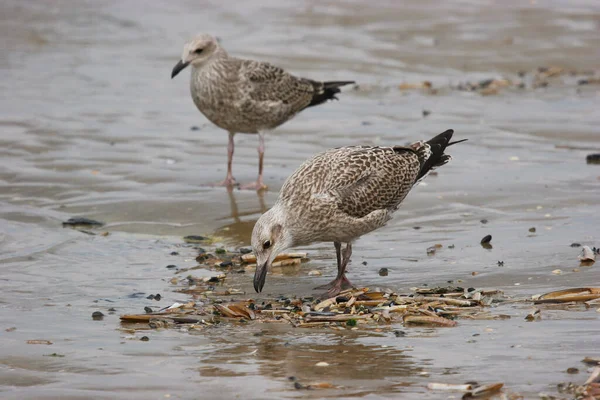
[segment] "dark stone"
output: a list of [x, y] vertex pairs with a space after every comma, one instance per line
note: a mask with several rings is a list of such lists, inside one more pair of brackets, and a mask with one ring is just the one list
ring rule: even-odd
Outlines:
[[294, 376], [290, 376], [289, 375], [288, 380], [292, 381], [296, 381], [298, 379]]
[[95, 320], [102, 320], [104, 316], [104, 314], [103, 313], [99, 311], [96, 311], [92, 313], [92, 319]]
[[341, 303], [349, 301], [349, 298], [345, 296], [339, 296], [337, 297], [336, 298], [336, 303]]
[[247, 247], [242, 247], [244, 248], [240, 248], [239, 251], [242, 254], [247, 254], [252, 253], [252, 249]]
[[207, 281], [210, 283], [215, 283], [219, 282], [219, 278], [217, 277], [212, 277]]
[[146, 299], [152, 300], [156, 297], [152, 294], [151, 294], [145, 298], [148, 298]]
[[388, 276], [388, 268], [384, 268], [386, 267], [382, 268], [378, 272], [380, 276]]
[[569, 374], [575, 374], [579, 373], [579, 369], [574, 367], [569, 367], [571, 368], [568, 368], [566, 372]]
[[170, 269], [174, 269], [178, 267], [175, 265], [167, 265], [167, 267], [165, 268]]
[[529, 227], [529, 232], [534, 233], [536, 232], [536, 228], [535, 227], [531, 227], [530, 229]]
[[579, 243], [573, 243], [569, 246], [571, 247], [575, 247], [573, 248], [577, 247], [581, 247], [581, 244]]
[[144, 311], [147, 313], [151, 313], [153, 312], [152, 308], [151, 308], [147, 306], [145, 308], [144, 306]]
[[190, 129], [192, 131], [197, 131], [201, 129], [197, 126], [191, 126]]
[[491, 242], [492, 238], [492, 236], [491, 235], [487, 235], [481, 239], [480, 243], [483, 244], [489, 244]]
[[225, 267], [229, 267], [233, 265], [233, 262], [231, 261], [224, 261], [220, 263], [219, 266], [225, 268]]
[[179, 253], [175, 251], [174, 251], [170, 253], [171, 256], [175, 256], [179, 255]]
[[89, 227], [97, 227], [102, 226], [105, 224], [102, 222], [82, 217], [73, 217], [75, 218], [70, 218], [66, 221], [62, 223], [62, 226], [65, 227], [84, 226]]
[[368, 264], [367, 261], [363, 261], [362, 264], [362, 265], [366, 266]]
[[488, 220], [486, 219], [482, 219], [479, 221], [483, 224], [487, 224], [488, 222]]
[[422, 113], [423, 117], [426, 117], [431, 114], [431, 111], [427, 110], [423, 110]]
[[207, 240], [207, 238], [203, 236], [199, 235], [188, 235], [190, 236], [186, 236], [182, 239], [187, 243], [196, 243], [201, 242]]
[[586, 156], [586, 162], [589, 164], [600, 164], [600, 153], [596, 153], [598, 154], [590, 154]]
[[148, 341], [150, 340], [148, 336], [143, 336], [139, 339], [142, 341]]
[[582, 79], [577, 82], [578, 85], [587, 85], [589, 84], [589, 80], [587, 79]]
[[404, 337], [406, 334], [406, 332], [399, 330], [395, 330], [394, 333], [395, 336], [398, 337]]
[[497, 265], [500, 267], [504, 266], [504, 261], [499, 261], [498, 260]]
[[159, 301], [160, 301], [162, 297], [161, 295], [157, 293], [154, 297], [154, 300]]
[[113, 307], [110, 308], [106, 311], [112, 312], [116, 312], [117, 310]]
[[129, 298], [140, 298], [144, 296], [146, 294], [143, 292], [135, 292], [137, 293], [133, 293], [127, 296]]

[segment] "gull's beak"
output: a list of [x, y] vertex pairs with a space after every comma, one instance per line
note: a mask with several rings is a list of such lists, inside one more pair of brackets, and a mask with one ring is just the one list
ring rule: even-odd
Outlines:
[[189, 62], [183, 62], [181, 59], [175, 66], [172, 71], [171, 78], [173, 78], [181, 71], [186, 68], [189, 64]]
[[269, 261], [267, 261], [263, 263], [257, 263], [257, 265], [254, 277], [254, 282], [253, 280], [255, 290], [258, 294], [259, 293], [261, 292], [264, 286], [269, 265]]

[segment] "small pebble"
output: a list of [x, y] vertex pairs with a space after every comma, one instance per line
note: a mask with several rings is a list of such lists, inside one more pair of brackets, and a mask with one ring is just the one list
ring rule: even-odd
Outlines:
[[362, 265], [366, 266], [368, 264], [367, 261], [363, 261], [362, 264]]
[[492, 238], [492, 236], [491, 235], [487, 235], [481, 239], [480, 243], [483, 244], [487, 244], [491, 242]]
[[575, 374], [579, 373], [579, 369], [574, 367], [569, 367], [571, 368], [568, 368], [566, 372], [569, 374]]
[[488, 222], [488, 220], [486, 219], [482, 219], [479, 221], [483, 224], [487, 224]]
[[198, 235], [188, 235], [190, 236], [186, 236], [182, 239], [187, 243], [198, 243], [207, 240], [207, 237], [202, 236]]
[[316, 270], [312, 270], [308, 272], [308, 275], [311, 276], [320, 276], [323, 274], [320, 271]]
[[388, 276], [388, 268], [384, 268], [386, 267], [382, 268], [378, 272], [380, 276]]
[[562, 270], [558, 269], [556, 269], [552, 271], [552, 274], [559, 275], [557, 274], [562, 274]]
[[536, 232], [536, 228], [535, 227], [531, 227], [530, 229], [529, 227], [529, 232], [534, 233]]
[[578, 247], [581, 247], [581, 244], [579, 243], [573, 243], [569, 246], [574, 248]]
[[174, 269], [178, 267], [175, 265], [167, 265], [166, 268], [169, 269]]
[[473, 271], [471, 274], [473, 275], [471, 276], [475, 276], [479, 274], [477, 271]]
[[145, 308], [144, 306], [144, 311], [147, 313], [152, 313], [153, 311], [150, 307], [146, 306]]
[[95, 320], [102, 320], [104, 316], [104, 314], [103, 313], [99, 311], [96, 311], [92, 313], [92, 319]]
[[504, 261], [499, 261], [498, 260], [497, 265], [501, 267], [502, 266], [504, 266]]
[[159, 301], [160, 301], [162, 297], [161, 295], [157, 293], [154, 297], [154, 300]]
[[117, 310], [113, 307], [110, 308], [106, 311], [112, 312], [116, 312]]
[[427, 110], [423, 110], [422, 113], [423, 117], [426, 117], [431, 114], [431, 111]]
[[323, 362], [319, 362], [315, 364], [315, 366], [320, 367], [325, 367], [329, 366], [329, 363], [325, 362], [321, 361]]
[[398, 337], [404, 337], [406, 334], [406, 332], [399, 330], [395, 330], [394, 333], [395, 336]]
[[219, 264], [220, 267], [228, 267], [233, 265], [233, 262], [231, 261], [224, 261]]
[[139, 339], [142, 341], [148, 341], [150, 340], [148, 336], [143, 336]]
[[240, 248], [239, 251], [241, 254], [247, 254], [252, 253], [252, 250], [253, 249], [245, 247], [247, 248]]
[[148, 298], [146, 299], [153, 300], [155, 296], [152, 294], [151, 294], [145, 298]]
[[179, 253], [175, 251], [174, 251], [170, 253], [171, 256], [175, 256], [179, 255]]
[[586, 156], [586, 162], [589, 164], [600, 164], [600, 153], [596, 154], [590, 154]]
[[197, 131], [201, 129], [197, 126], [191, 126], [190, 129], [192, 131]]

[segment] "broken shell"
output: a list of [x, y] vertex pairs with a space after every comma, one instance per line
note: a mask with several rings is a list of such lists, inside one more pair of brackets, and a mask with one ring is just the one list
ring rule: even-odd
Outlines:
[[[298, 258], [302, 259], [307, 257], [307, 253], [282, 253], [278, 255], [277, 255], [274, 261], [278, 261], [287, 259], [291, 259]], [[244, 263], [255, 263], [256, 261], [256, 256], [252, 253], [247, 253], [249, 254], [244, 254], [240, 257]]]
[[323, 362], [319, 362], [315, 364], [315, 366], [320, 367], [325, 367], [329, 366], [329, 363], [325, 362], [321, 361]]
[[320, 271], [316, 270], [312, 270], [308, 272], [308, 275], [311, 276], [320, 276], [323, 274]]
[[594, 262], [595, 260], [595, 255], [592, 249], [588, 246], [583, 246], [582, 249], [581, 255], [578, 256], [579, 260], [583, 262]]
[[600, 298], [600, 288], [575, 288], [551, 292], [532, 298], [535, 304], [544, 303], [553, 303], [576, 302], [584, 302]]
[[472, 390], [472, 385], [470, 384], [455, 384], [439, 383], [431, 382], [433, 383], [428, 383], [427, 388], [431, 390], [446, 390], [453, 391], [451, 390], [460, 391], [467, 391]]
[[410, 315], [404, 317], [404, 323], [407, 324], [432, 325], [437, 326], [441, 326], [452, 327], [457, 325], [456, 321], [450, 320], [442, 317], [432, 316], [424, 316]]

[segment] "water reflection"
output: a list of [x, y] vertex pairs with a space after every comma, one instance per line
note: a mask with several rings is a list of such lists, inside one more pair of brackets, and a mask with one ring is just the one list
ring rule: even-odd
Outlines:
[[[245, 191], [241, 192], [230, 188], [227, 190], [230, 206], [230, 215], [224, 219], [228, 220], [232, 219], [233, 221], [217, 228], [215, 235], [219, 237], [224, 237], [230, 242], [241, 245], [249, 245], [252, 230], [260, 215], [268, 209], [266, 205], [264, 192]], [[258, 201], [256, 205], [252, 208], [241, 211], [238, 206], [238, 202], [236, 196], [244, 197], [246, 199], [252, 198], [255, 194]]]
[[[221, 351], [213, 353], [201, 361], [202, 365], [199, 370], [201, 376], [221, 376], [259, 375], [274, 378], [283, 382], [290, 382], [289, 389], [294, 390], [289, 377], [294, 377], [304, 385], [316, 382], [327, 382], [353, 392], [369, 389], [370, 394], [376, 389], [370, 386], [376, 385], [383, 392], [392, 392], [410, 384], [396, 378], [413, 377], [424, 371], [414, 358], [396, 347], [363, 343], [361, 334], [346, 330], [338, 332], [295, 329], [276, 324], [264, 324], [261, 330], [248, 335], [247, 328], [240, 328], [240, 332], [230, 332], [226, 335], [222, 334], [215, 338]], [[325, 367], [316, 367], [318, 362], [325, 362], [329, 365]], [[244, 335], [244, 340], [237, 340], [240, 335]], [[374, 342], [372, 335], [369, 343]]]

